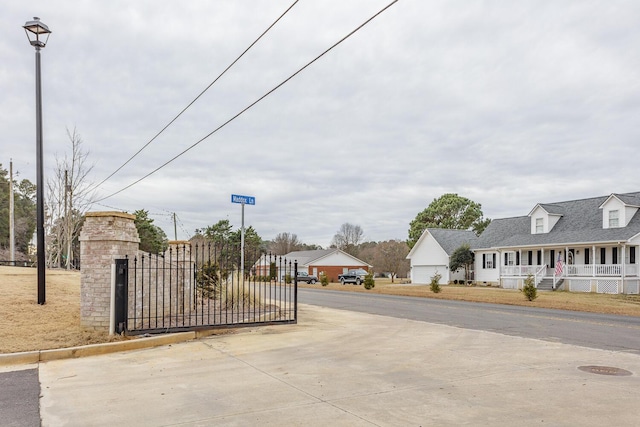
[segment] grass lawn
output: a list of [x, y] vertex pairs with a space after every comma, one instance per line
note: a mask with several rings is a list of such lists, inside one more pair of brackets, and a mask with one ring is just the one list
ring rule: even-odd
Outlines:
[[[37, 272], [35, 268], [7, 267], [0, 266], [0, 353], [7, 353], [70, 347], [95, 343], [101, 343], [127, 339], [119, 336], [110, 336], [106, 333], [83, 329], [80, 325], [80, 272], [48, 269], [46, 277], [46, 305], [37, 305]], [[538, 298], [532, 302], [527, 301], [520, 291], [481, 287], [471, 287], [452, 285], [442, 287], [442, 293], [433, 294], [428, 285], [421, 286], [391, 283], [389, 279], [376, 279], [375, 289], [367, 290], [362, 286], [333, 283], [324, 288], [343, 291], [363, 292], [482, 302], [573, 310], [634, 316], [640, 316], [640, 295], [613, 295], [558, 292], [538, 292]], [[305, 288], [323, 287], [318, 283], [314, 285], [300, 284]]]
[[46, 305], [37, 305], [37, 270], [32, 268], [0, 266], [0, 353], [8, 353], [70, 347], [81, 345], [114, 341], [124, 339], [119, 336], [109, 336], [107, 332], [99, 332], [83, 329], [80, 325], [80, 273], [76, 271], [54, 270], [46, 270]]
[[[563, 291], [539, 291], [537, 299], [528, 302], [520, 290], [514, 290], [480, 286], [451, 285], [441, 286], [442, 291], [437, 294], [432, 292], [429, 285], [419, 285], [401, 284], [399, 280], [394, 283], [389, 279], [376, 279], [374, 288], [368, 291], [362, 286], [347, 284], [331, 283], [324, 289], [355, 292], [364, 292], [394, 295], [411, 296], [453, 300], [537, 307], [633, 316], [640, 316], [640, 295], [619, 295], [567, 292]], [[323, 287], [318, 283], [313, 285], [299, 284], [300, 287], [308, 288]]]

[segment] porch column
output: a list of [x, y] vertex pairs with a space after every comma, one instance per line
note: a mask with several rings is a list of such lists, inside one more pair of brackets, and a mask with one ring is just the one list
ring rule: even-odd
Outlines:
[[592, 277], [595, 277], [596, 275], [596, 261], [595, 263], [596, 257], [596, 247], [594, 244], [592, 247]]
[[519, 249], [518, 252], [519, 252], [518, 259], [519, 263], [518, 267], [519, 271], [519, 276], [522, 276], [523, 274], [523, 270], [522, 265], [523, 267], [522, 249]]
[[619, 294], [623, 292], [624, 286], [624, 281], [626, 273], [625, 269], [626, 267], [626, 244], [622, 244], [621, 255], [622, 264], [621, 271], [621, 288], [617, 289]]
[[[545, 253], [544, 248], [541, 248], [541, 266], [543, 265], [547, 265], [545, 263]], [[544, 272], [543, 277], [546, 277], [547, 275], [547, 269], [545, 268]]]

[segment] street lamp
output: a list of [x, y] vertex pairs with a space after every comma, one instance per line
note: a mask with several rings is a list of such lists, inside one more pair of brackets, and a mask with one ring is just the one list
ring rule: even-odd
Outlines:
[[[40, 50], [45, 47], [51, 32], [47, 26], [40, 21], [38, 17], [34, 17], [32, 21], [27, 21], [23, 27], [31, 45], [35, 47], [36, 71], [36, 136], [37, 176], [37, 227], [37, 253], [38, 297], [38, 304], [45, 304], [45, 240], [44, 229], [43, 166], [42, 110], [41, 89], [40, 60]], [[46, 36], [44, 40], [40, 38]]]

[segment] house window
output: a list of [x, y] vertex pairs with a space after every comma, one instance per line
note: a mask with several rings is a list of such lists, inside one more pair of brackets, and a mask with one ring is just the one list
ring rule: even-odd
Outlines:
[[585, 264], [589, 264], [591, 263], [590, 258], [590, 252], [589, 248], [585, 248], [584, 253], [584, 262]]
[[536, 234], [540, 234], [544, 233], [544, 227], [543, 218], [536, 218]]
[[619, 211], [617, 210], [612, 210], [610, 211], [609, 212], [609, 228], [614, 228], [619, 227]]
[[496, 255], [495, 253], [493, 254], [483, 254], [483, 268], [486, 269], [492, 269], [496, 268], [495, 265], [495, 259]]
[[506, 252], [505, 255], [505, 265], [510, 266], [516, 265], [515, 264], [516, 252]]
[[632, 246], [628, 249], [630, 249], [629, 258], [629, 263], [631, 264], [635, 264], [636, 262], [636, 247], [634, 246]]
[[618, 249], [619, 248], [616, 247], [612, 248], [612, 264], [618, 264]]
[[601, 248], [600, 253], [600, 264], [605, 264], [606, 262], [606, 248]]
[[537, 252], [537, 265], [540, 266], [542, 265], [542, 252], [543, 251], [539, 250]]

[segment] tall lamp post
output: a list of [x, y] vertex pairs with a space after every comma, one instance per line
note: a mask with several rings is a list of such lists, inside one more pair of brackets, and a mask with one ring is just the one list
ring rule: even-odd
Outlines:
[[[47, 26], [41, 22], [38, 17], [34, 17], [32, 21], [27, 21], [23, 27], [30, 43], [35, 49], [36, 71], [36, 136], [37, 176], [37, 226], [36, 224], [37, 233], [38, 304], [45, 304], [45, 244], [44, 225], [43, 160], [42, 116], [41, 84], [40, 61], [40, 50], [45, 47], [51, 32]], [[44, 40], [40, 39], [46, 36]]]

